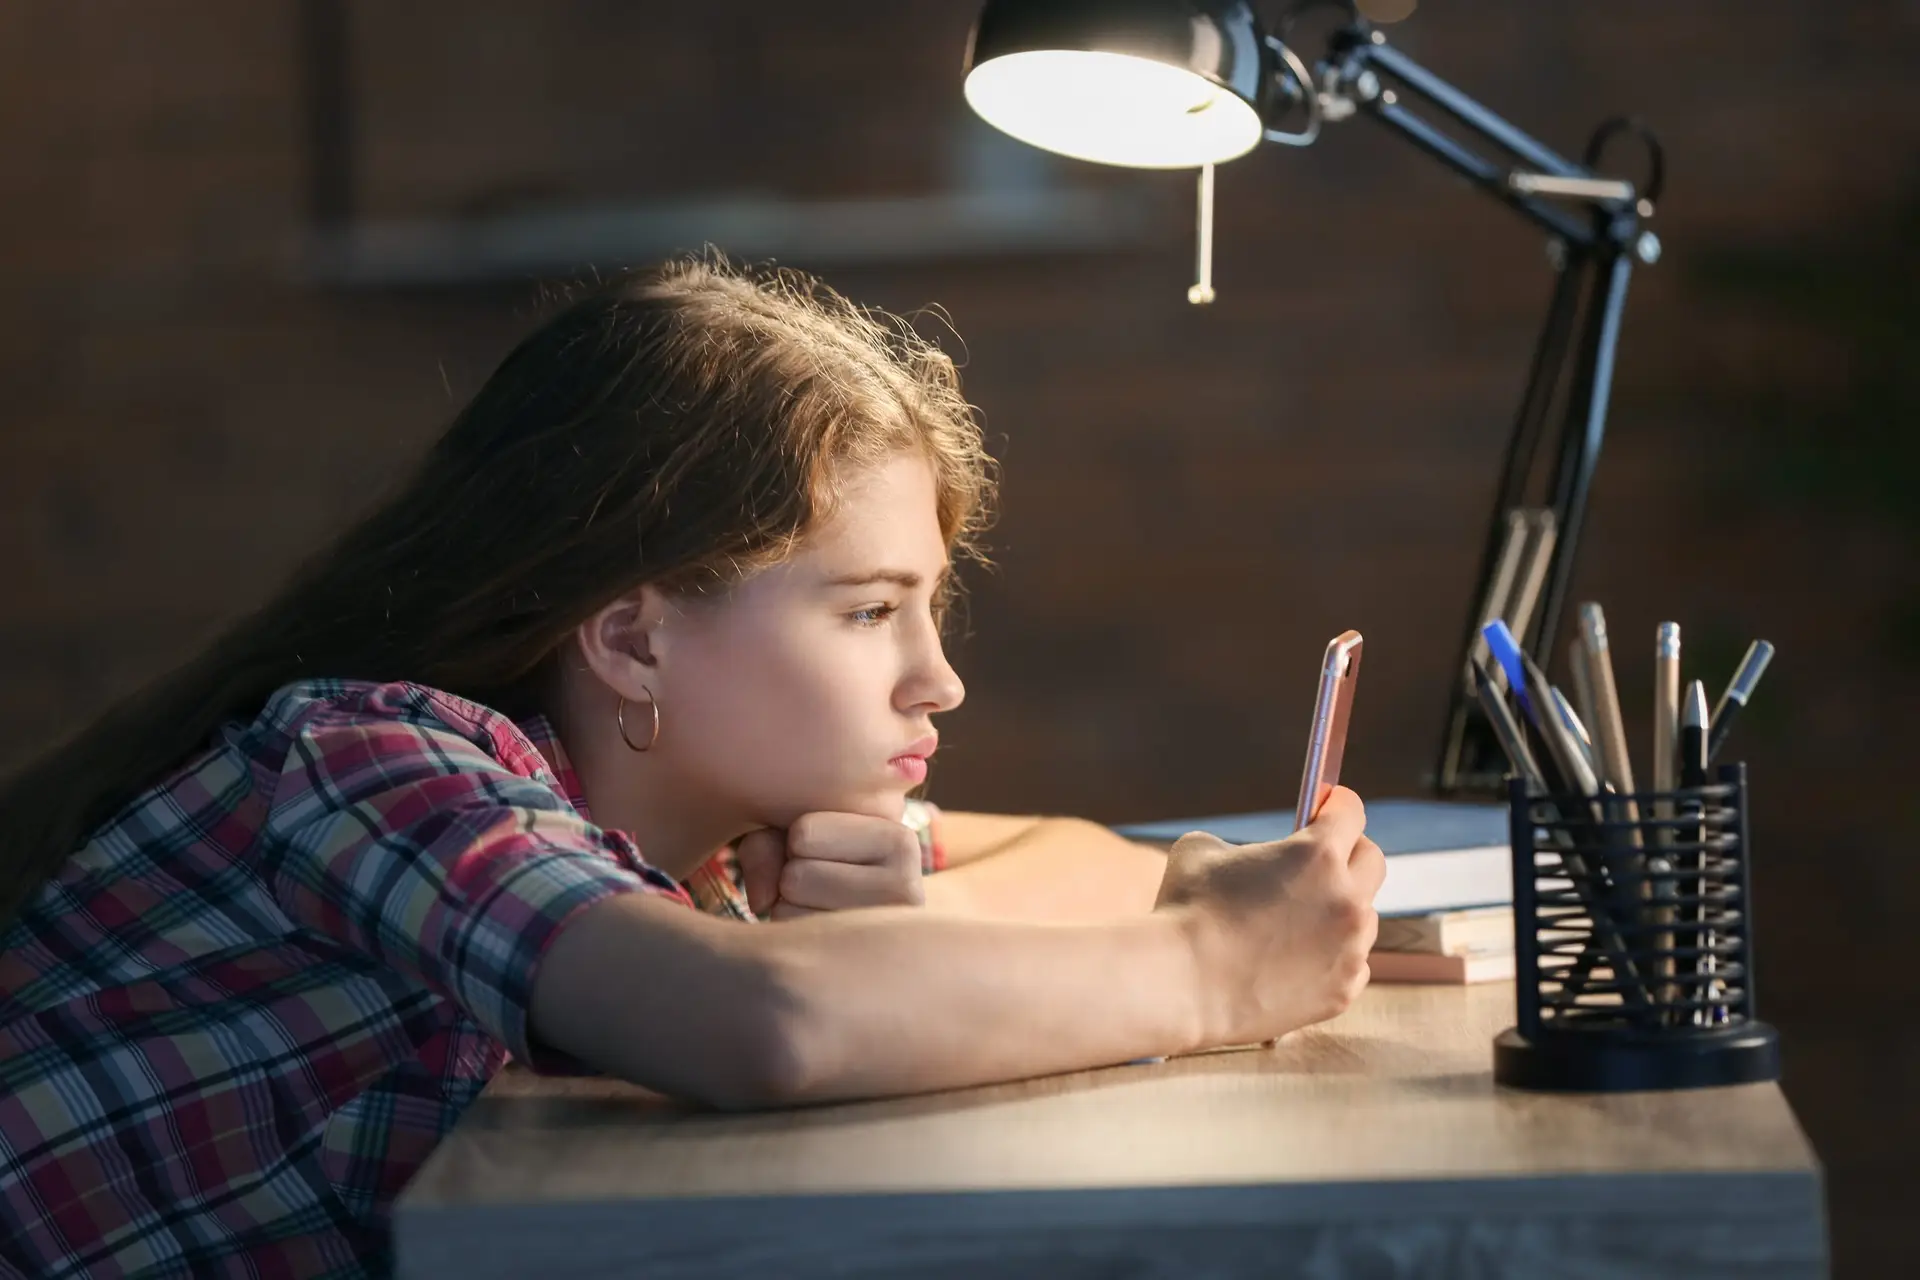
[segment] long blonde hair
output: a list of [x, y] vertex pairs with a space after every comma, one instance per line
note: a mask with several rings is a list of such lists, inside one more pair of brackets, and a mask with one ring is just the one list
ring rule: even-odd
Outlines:
[[529, 710], [563, 640], [591, 613], [646, 582], [679, 592], [719, 588], [783, 556], [833, 505], [835, 476], [903, 449], [920, 449], [936, 471], [939, 523], [954, 555], [976, 555], [995, 486], [975, 415], [961, 394], [952, 360], [897, 317], [858, 307], [813, 278], [791, 271], [741, 270], [714, 255], [670, 263], [579, 295], [513, 350], [388, 500], [192, 659], [124, 699], [84, 729], [0, 782], [0, 931], [100, 824], [206, 747], [222, 722], [254, 716], [277, 687], [316, 676], [425, 683], [517, 716]]

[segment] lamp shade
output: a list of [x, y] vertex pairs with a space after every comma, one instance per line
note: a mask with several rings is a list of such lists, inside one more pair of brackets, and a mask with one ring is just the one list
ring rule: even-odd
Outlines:
[[1273, 87], [1272, 62], [1261, 27], [1246, 0], [987, 0], [975, 25], [966, 63], [965, 98], [985, 121], [1028, 144], [1083, 160], [1142, 168], [1186, 168], [1233, 159], [1261, 142]]

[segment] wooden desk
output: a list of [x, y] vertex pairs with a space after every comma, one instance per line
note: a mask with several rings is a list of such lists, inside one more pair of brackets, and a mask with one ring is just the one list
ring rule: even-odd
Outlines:
[[1290, 1036], [1276, 1049], [1226, 1052], [937, 1095], [751, 1115], [699, 1113], [622, 1084], [503, 1073], [400, 1197], [395, 1228], [402, 1277], [789, 1277], [911, 1274], [917, 1277], [1265, 1276], [1772, 1277], [1825, 1275], [1826, 1249], [1820, 1168], [1777, 1085], [1662, 1094], [1554, 1096], [1495, 1090], [1489, 1040], [1512, 1019], [1510, 984], [1468, 988], [1374, 986], [1344, 1018]]

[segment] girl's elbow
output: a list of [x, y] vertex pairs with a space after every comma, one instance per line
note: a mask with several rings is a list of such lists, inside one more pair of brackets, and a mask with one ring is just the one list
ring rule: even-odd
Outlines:
[[811, 1068], [799, 1036], [777, 1022], [753, 1030], [744, 1040], [739, 1052], [723, 1068], [704, 1074], [697, 1091], [700, 1101], [719, 1110], [732, 1112], [773, 1109], [807, 1101], [817, 1083], [817, 1073]]
[[780, 965], [774, 964], [740, 1013], [735, 1049], [724, 1063], [711, 1064], [714, 1069], [701, 1073], [703, 1101], [721, 1110], [742, 1111], [797, 1105], [817, 1098], [831, 1073], [829, 1066], [830, 1021], [818, 1010], [809, 1008], [791, 979], [782, 975]]

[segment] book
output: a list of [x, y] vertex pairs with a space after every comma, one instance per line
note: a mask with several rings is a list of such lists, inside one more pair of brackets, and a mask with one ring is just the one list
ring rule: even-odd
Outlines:
[[[1367, 833], [1387, 854], [1388, 872], [1374, 907], [1384, 917], [1512, 904], [1509, 810], [1505, 804], [1396, 799], [1369, 801]], [[1293, 810], [1287, 809], [1120, 825], [1114, 830], [1131, 839], [1170, 844], [1188, 831], [1204, 831], [1230, 843], [1242, 844], [1281, 839], [1292, 831]]]
[[1516, 971], [1516, 957], [1511, 949], [1472, 951], [1452, 955], [1406, 951], [1387, 951], [1375, 949], [1368, 958], [1372, 981], [1387, 983], [1426, 983], [1463, 985], [1491, 981], [1513, 979]]
[[1470, 952], [1512, 949], [1513, 942], [1513, 913], [1511, 907], [1495, 906], [1382, 918], [1375, 946], [1378, 950], [1454, 955]]

